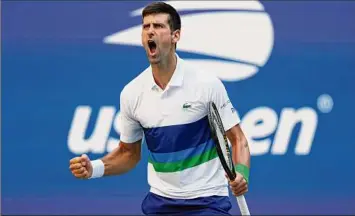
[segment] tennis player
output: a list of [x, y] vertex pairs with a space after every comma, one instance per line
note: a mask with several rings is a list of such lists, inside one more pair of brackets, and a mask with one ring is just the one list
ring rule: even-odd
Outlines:
[[[187, 63], [176, 54], [176, 46], [180, 38], [181, 28], [180, 16], [173, 7], [165, 3], [158, 2], [148, 5], [142, 12], [143, 21], [141, 38], [150, 66], [123, 88], [120, 97], [120, 142], [117, 148], [102, 158], [91, 161], [86, 154], [70, 160], [70, 169], [73, 175], [78, 178], [88, 179], [106, 176], [120, 175], [133, 169], [141, 159], [141, 151], [142, 139], [146, 143], [149, 151], [148, 170], [148, 182], [150, 186], [150, 190], [142, 203], [142, 212], [147, 215], [172, 214], [219, 215], [228, 215], [231, 208], [228, 188], [228, 184], [233, 194], [238, 196], [245, 194], [248, 190], [248, 185], [250, 161], [250, 154], [247, 141], [239, 125], [240, 120], [234, 109], [223, 84], [217, 77], [200, 71]], [[232, 147], [233, 159], [238, 176], [234, 179], [228, 179], [218, 158], [209, 130], [207, 114], [207, 103], [212, 100], [218, 107], [227, 135]]]

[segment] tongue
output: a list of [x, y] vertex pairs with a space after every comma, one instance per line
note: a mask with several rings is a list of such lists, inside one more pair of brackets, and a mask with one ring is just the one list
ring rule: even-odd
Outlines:
[[156, 47], [151, 47], [150, 51], [151, 49], [151, 53], [155, 53], [156, 49]]

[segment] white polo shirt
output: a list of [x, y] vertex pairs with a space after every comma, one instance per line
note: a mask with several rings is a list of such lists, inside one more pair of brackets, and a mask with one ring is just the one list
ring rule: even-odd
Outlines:
[[149, 151], [148, 180], [152, 193], [171, 198], [188, 199], [215, 195], [228, 196], [228, 187], [223, 168], [219, 162], [215, 147], [210, 135], [207, 116], [207, 105], [209, 101], [214, 101], [219, 109], [225, 130], [229, 129], [238, 124], [240, 120], [235, 111], [223, 84], [217, 77], [197, 70], [177, 56], [177, 66], [173, 75], [165, 90], [160, 89], [153, 79], [151, 67], [149, 67], [124, 87], [120, 100], [120, 140], [126, 143], [132, 143], [144, 137]]

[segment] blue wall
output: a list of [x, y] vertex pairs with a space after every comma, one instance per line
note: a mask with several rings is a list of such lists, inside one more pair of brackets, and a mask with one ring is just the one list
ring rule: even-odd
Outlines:
[[[143, 6], [148, 2], [100, 2], [41, 1], [37, 2], [19, 1], [4, 1], [2, 5], [2, 53], [1, 57], [2, 123], [1, 158], [2, 214], [67, 214], [86, 213], [141, 214], [140, 203], [149, 189], [146, 178], [147, 150], [143, 150], [143, 158], [138, 167], [126, 175], [86, 181], [74, 179], [68, 167], [70, 158], [80, 154], [70, 150], [69, 134], [74, 123], [75, 110], [86, 107], [92, 110], [85, 136], [88, 141], [98, 124], [102, 128], [102, 141], [97, 141], [94, 145], [103, 147], [96, 152], [84, 150], [87, 143], [78, 142], [76, 148], [81, 148], [92, 158], [102, 157], [112, 146], [106, 147], [106, 140], [119, 140], [119, 134], [110, 120], [98, 123], [98, 114], [106, 109], [109, 119], [113, 119], [119, 108], [119, 95], [124, 86], [149, 64], [141, 47], [103, 43], [103, 38], [111, 34], [140, 24], [140, 17], [130, 17], [130, 12]], [[243, 121], [258, 122], [248, 131], [253, 146], [269, 142], [271, 146], [263, 154], [253, 154], [250, 188], [247, 198], [252, 214], [328, 214], [355, 213], [355, 103], [355, 3], [343, 1], [271, 1], [262, 3], [272, 22], [274, 37], [273, 48], [266, 64], [261, 66], [257, 74], [245, 80], [224, 82], [229, 94]], [[289, 141], [283, 132], [292, 119], [292, 114], [286, 110], [299, 110], [303, 108], [307, 111], [303, 114], [298, 113], [303, 123], [293, 124]], [[287, 141], [286, 151], [276, 155], [272, 150], [276, 139]], [[304, 139], [300, 144], [311, 143], [310, 151], [302, 154], [296, 153], [297, 141]], [[184, 58], [212, 58], [179, 50], [179, 55]], [[233, 202], [232, 214], [240, 214], [237, 205]], [[315, 134], [302, 135], [302, 126]], [[109, 136], [105, 137], [104, 124], [108, 124]], [[269, 129], [256, 129], [257, 125]], [[264, 131], [263, 135], [251, 136]]]

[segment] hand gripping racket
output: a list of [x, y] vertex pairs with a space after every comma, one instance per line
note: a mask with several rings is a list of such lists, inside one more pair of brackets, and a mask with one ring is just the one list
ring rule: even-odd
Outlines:
[[[219, 114], [216, 105], [211, 101], [208, 105], [208, 117], [211, 134], [212, 138], [216, 144], [216, 148], [218, 156], [223, 167], [229, 178], [229, 179], [234, 180], [236, 176], [236, 172], [235, 172], [233, 163], [232, 156], [228, 143], [226, 134]], [[250, 215], [250, 213], [244, 196], [242, 195], [236, 197], [238, 204], [240, 210], [242, 215]]]

